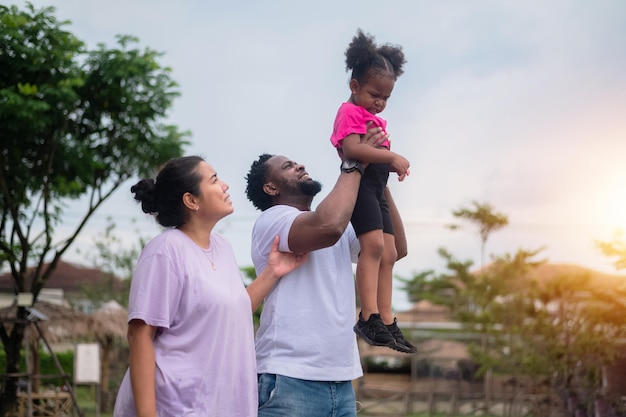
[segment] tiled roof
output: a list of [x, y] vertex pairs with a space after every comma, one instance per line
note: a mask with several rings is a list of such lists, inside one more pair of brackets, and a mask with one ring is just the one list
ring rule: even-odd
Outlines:
[[[105, 273], [97, 269], [76, 264], [59, 261], [56, 267], [45, 284], [45, 288], [61, 288], [67, 293], [80, 292], [82, 286], [100, 282], [110, 279]], [[14, 285], [14, 280], [10, 272], [0, 275], [0, 292], [8, 292], [13, 291]], [[114, 282], [114, 286], [117, 290], [121, 288], [121, 283], [117, 278]]]

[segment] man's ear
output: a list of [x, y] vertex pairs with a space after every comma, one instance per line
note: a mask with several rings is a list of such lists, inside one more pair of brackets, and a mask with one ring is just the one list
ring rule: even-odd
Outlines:
[[356, 94], [358, 92], [359, 88], [359, 82], [355, 79], [351, 79], [349, 83], [349, 87], [352, 93], [352, 94]]
[[275, 196], [279, 194], [279, 193], [278, 189], [274, 186], [274, 184], [270, 182], [263, 185], [263, 189], [265, 193], [271, 196]]

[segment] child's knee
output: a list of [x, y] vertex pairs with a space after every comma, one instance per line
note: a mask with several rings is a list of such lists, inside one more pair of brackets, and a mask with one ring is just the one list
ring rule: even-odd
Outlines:
[[383, 255], [380, 261], [389, 265], [393, 265], [396, 261], [398, 255], [395, 246], [391, 245], [386, 245], [383, 251]]
[[361, 256], [362, 255], [372, 258], [382, 259], [384, 255], [385, 246], [384, 239], [376, 234], [373, 233], [369, 234], [361, 236], [360, 240], [361, 248]]

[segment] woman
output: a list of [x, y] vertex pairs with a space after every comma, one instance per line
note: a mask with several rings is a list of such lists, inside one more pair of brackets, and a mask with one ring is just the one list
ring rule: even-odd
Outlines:
[[278, 279], [304, 262], [306, 256], [278, 252], [278, 237], [274, 242], [271, 259], [267, 267], [246, 289], [229, 242], [213, 230], [217, 222], [233, 212], [227, 186], [217, 175], [214, 169], [200, 157], [190, 156], [170, 160], [161, 170], [155, 179], [143, 179], [131, 188], [143, 211], [154, 215], [158, 223], [167, 229], [146, 245], [139, 258], [133, 275], [129, 300], [128, 338], [130, 350], [130, 366], [122, 382], [116, 402], [114, 415], [119, 417], [136, 416], [162, 417], [179, 416], [235, 416], [248, 417], [257, 415], [257, 381], [253, 334], [252, 314]]

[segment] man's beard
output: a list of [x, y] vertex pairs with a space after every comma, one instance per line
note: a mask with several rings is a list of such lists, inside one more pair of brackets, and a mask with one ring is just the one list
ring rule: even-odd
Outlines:
[[299, 188], [301, 193], [305, 195], [313, 197], [321, 191], [322, 187], [321, 183], [317, 181], [306, 181], [308, 182], [303, 182], [299, 183]]

